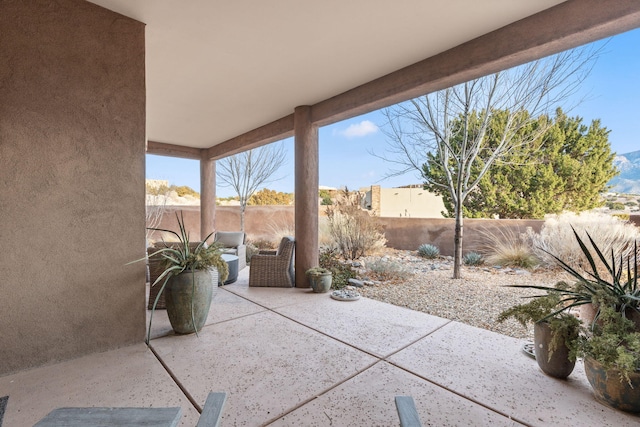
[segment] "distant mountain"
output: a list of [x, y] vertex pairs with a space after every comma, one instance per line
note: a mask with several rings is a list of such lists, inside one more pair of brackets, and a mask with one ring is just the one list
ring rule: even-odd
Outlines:
[[615, 156], [613, 163], [621, 173], [618, 176], [612, 179], [608, 184], [612, 186], [611, 191], [619, 193], [634, 194], [640, 194], [640, 150]]

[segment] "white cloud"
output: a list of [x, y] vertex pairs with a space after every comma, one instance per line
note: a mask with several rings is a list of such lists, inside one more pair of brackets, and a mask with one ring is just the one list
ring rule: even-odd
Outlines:
[[344, 130], [339, 131], [340, 134], [348, 138], [354, 138], [361, 137], [378, 132], [379, 128], [372, 122], [368, 120], [364, 120], [357, 124], [353, 124], [348, 127]]

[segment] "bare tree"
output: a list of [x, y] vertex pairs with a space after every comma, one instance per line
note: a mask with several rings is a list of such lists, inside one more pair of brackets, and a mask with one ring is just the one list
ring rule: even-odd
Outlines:
[[[413, 170], [417, 171], [427, 184], [438, 186], [449, 193], [453, 202], [455, 222], [454, 247], [454, 278], [461, 278], [463, 230], [463, 207], [466, 199], [492, 165], [511, 150], [530, 143], [547, 130], [543, 125], [534, 132], [528, 132], [525, 139], [521, 130], [568, 99], [578, 88], [593, 66], [598, 52], [591, 49], [579, 49], [565, 52], [518, 67], [474, 80], [399, 104], [384, 111], [388, 122], [383, 128], [388, 138], [388, 151], [384, 159], [402, 167], [389, 175], [397, 175]], [[497, 112], [506, 112], [497, 136], [493, 135], [493, 143], [489, 146], [487, 132], [496, 132], [495, 128], [490, 128], [491, 116]], [[446, 183], [437, 182], [431, 179], [429, 160], [438, 159], [438, 165], [446, 178]]]
[[167, 209], [167, 204], [170, 194], [170, 189], [165, 185], [152, 185], [148, 183], [146, 185], [146, 240], [148, 245], [153, 231], [149, 228], [158, 228], [163, 216]]
[[275, 181], [282, 178], [271, 178], [285, 162], [286, 158], [285, 151], [282, 142], [275, 144], [271, 144], [221, 159], [217, 163], [217, 177], [222, 186], [232, 187], [238, 196], [240, 201], [241, 221], [240, 227], [243, 232], [245, 228], [245, 212], [247, 204], [252, 195], [264, 184]]

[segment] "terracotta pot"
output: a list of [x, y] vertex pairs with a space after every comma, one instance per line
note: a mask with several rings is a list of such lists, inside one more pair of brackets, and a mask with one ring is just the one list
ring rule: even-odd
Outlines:
[[583, 323], [585, 327], [591, 328], [595, 317], [597, 313], [597, 307], [590, 303], [579, 306], [579, 318]]
[[587, 378], [593, 389], [595, 398], [599, 401], [616, 409], [636, 413], [640, 413], [640, 371], [630, 375], [631, 385], [623, 378], [621, 379], [620, 372], [616, 369], [605, 370], [603, 366], [599, 362], [587, 356], [584, 360], [585, 371]]
[[[592, 304], [585, 304], [580, 306], [579, 314], [580, 320], [584, 323], [586, 327], [591, 328], [597, 311], [597, 307]], [[640, 312], [632, 308], [627, 308], [625, 311], [625, 317], [630, 320], [634, 322], [636, 326], [636, 330], [640, 331]]]
[[636, 331], [640, 331], [640, 312], [632, 308], [627, 307], [625, 311], [625, 317], [630, 320], [634, 322], [636, 326]]
[[[167, 313], [172, 327], [177, 334], [186, 334], [193, 333], [202, 329], [208, 315], [213, 295], [213, 286], [211, 273], [207, 270], [198, 270], [194, 272], [186, 272], [170, 278], [164, 291]], [[193, 318], [191, 313], [192, 304], [192, 296], [193, 298]]]
[[575, 366], [575, 361], [569, 361], [569, 350], [563, 340], [553, 352], [549, 352], [549, 348], [553, 335], [548, 322], [539, 322], [534, 324], [534, 349], [537, 363], [542, 371], [546, 374], [555, 378], [564, 379], [570, 375]]
[[309, 281], [313, 292], [320, 293], [325, 293], [329, 291], [331, 287], [332, 281], [332, 273], [325, 273], [318, 275], [309, 275]]

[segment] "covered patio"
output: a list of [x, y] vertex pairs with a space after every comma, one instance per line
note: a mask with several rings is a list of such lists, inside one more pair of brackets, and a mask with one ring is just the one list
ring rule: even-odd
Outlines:
[[174, 336], [164, 311], [157, 311], [150, 348], [139, 344], [58, 364], [0, 377], [0, 390], [11, 395], [5, 421], [7, 426], [31, 426], [54, 408], [70, 406], [182, 407], [182, 426], [195, 426], [209, 391], [224, 391], [228, 395], [221, 422], [221, 426], [257, 425], [290, 426], [387, 426], [400, 425], [393, 397], [400, 395], [413, 396], [422, 425], [447, 426], [636, 426], [640, 418], [607, 408], [594, 400], [580, 361], [567, 381], [554, 379], [542, 373], [534, 360], [522, 354], [520, 340], [369, 299], [344, 303], [304, 289], [248, 288], [248, 270], [244, 269], [237, 283], [221, 287], [214, 298], [207, 324], [198, 335]]
[[350, 305], [308, 293], [305, 275], [296, 276], [296, 289], [248, 289], [242, 282], [219, 291], [209, 324], [199, 337], [165, 336], [166, 325], [159, 318], [150, 349], [144, 345], [146, 311], [144, 265], [126, 265], [145, 252], [145, 157], [147, 153], [199, 159], [201, 174], [201, 233], [215, 230], [215, 160], [294, 135], [295, 144], [296, 269], [301, 272], [318, 263], [318, 127], [332, 123], [586, 43], [640, 27], [640, 3], [635, 0], [449, 1], [340, 1], [213, 2], [206, 0], [84, 0], [0, 1], [0, 180], [2, 187], [0, 239], [5, 249], [0, 263], [0, 396], [10, 395], [5, 425], [28, 425], [59, 406], [182, 406], [184, 425], [192, 425], [209, 390], [229, 392], [224, 421], [227, 425], [288, 424], [383, 425], [395, 422], [394, 394], [414, 395], [424, 424], [548, 424], [633, 425], [638, 420], [596, 404], [579, 372], [569, 382], [557, 382], [541, 375], [520, 353], [516, 340], [364, 299]]

